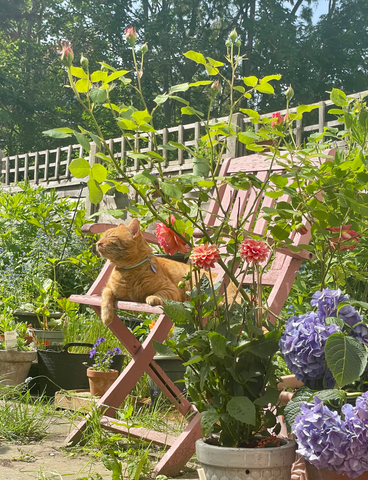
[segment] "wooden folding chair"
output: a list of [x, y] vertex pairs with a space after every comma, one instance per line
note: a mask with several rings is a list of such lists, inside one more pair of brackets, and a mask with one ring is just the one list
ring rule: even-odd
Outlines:
[[[104, 427], [125, 434], [129, 432], [114, 419], [114, 412], [122, 403], [145, 371], [158, 386], [166, 397], [177, 407], [180, 413], [188, 418], [188, 424], [184, 431], [177, 437], [147, 430], [143, 428], [129, 428], [130, 436], [150, 441], [155, 444], [169, 447], [153, 472], [170, 476], [177, 475], [195, 451], [195, 441], [201, 437], [200, 416], [194, 407], [153, 360], [155, 353], [152, 343], [153, 339], [162, 343], [173, 325], [160, 306], [152, 307], [146, 304], [122, 301], [117, 301], [115, 307], [120, 310], [159, 314], [158, 320], [145, 341], [141, 344], [132, 334], [116, 314], [109, 328], [133, 357], [130, 362], [106, 394], [97, 402], [97, 406], [106, 409], [101, 421]], [[245, 230], [263, 235], [267, 226], [266, 221], [259, 214], [264, 206], [272, 207], [276, 202], [273, 198], [266, 196], [255, 201], [258, 192], [252, 187], [248, 190], [236, 190], [226, 183], [219, 186], [220, 204], [214, 201], [210, 202], [207, 223], [209, 227], [217, 225], [219, 211], [226, 212], [235, 226], [239, 214], [248, 219]], [[263, 284], [273, 287], [268, 299], [268, 307], [275, 315], [279, 314], [285, 302], [302, 261], [310, 258], [310, 253], [305, 251], [297, 253], [285, 248], [278, 250], [270, 268], [263, 276]], [[218, 176], [223, 177], [239, 172], [249, 173], [257, 176], [261, 181], [265, 181], [269, 168], [274, 173], [283, 173], [283, 167], [260, 155], [249, 156], [225, 160]], [[90, 305], [99, 316], [101, 315], [101, 294], [113, 267], [108, 261], [100, 274], [86, 295], [71, 295], [70, 300], [77, 303]], [[87, 423], [87, 419], [80, 422], [66, 440], [66, 444], [74, 444], [78, 442]], [[84, 227], [83, 232], [100, 233], [115, 226], [103, 224], [92, 224]], [[292, 233], [293, 245], [307, 244], [310, 239], [310, 233], [303, 235]], [[157, 244], [156, 236], [142, 232], [148, 242]], [[226, 278], [223, 271], [218, 268], [216, 281]], [[253, 280], [251, 275], [245, 277], [245, 284], [251, 284]], [[288, 197], [282, 196], [281, 201], [287, 201]], [[275, 319], [270, 315], [270, 321]]]

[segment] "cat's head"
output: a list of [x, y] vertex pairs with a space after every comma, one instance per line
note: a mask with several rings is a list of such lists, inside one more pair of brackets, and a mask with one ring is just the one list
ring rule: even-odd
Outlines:
[[97, 249], [101, 256], [109, 260], [117, 266], [129, 266], [138, 262], [151, 253], [151, 248], [150, 248], [141, 234], [140, 225], [137, 219], [133, 219], [128, 226], [121, 224], [117, 227], [110, 229], [103, 233], [103, 234], [97, 243]]

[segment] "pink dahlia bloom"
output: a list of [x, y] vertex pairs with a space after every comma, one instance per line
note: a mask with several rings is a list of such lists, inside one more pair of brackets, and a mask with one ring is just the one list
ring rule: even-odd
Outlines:
[[[360, 243], [359, 234], [353, 230], [350, 230], [352, 224], [339, 227], [329, 227], [325, 229], [337, 235], [330, 238], [331, 245], [332, 249], [337, 247], [342, 251], [350, 250], [354, 250], [357, 244]], [[355, 244], [345, 245], [340, 242], [350, 241], [355, 243]]]
[[[175, 233], [169, 228], [162, 223], [158, 223], [155, 230], [155, 234], [158, 240], [159, 244], [166, 254], [173, 255], [177, 253], [178, 251], [183, 254], [187, 253], [187, 246], [185, 242]], [[171, 223], [175, 223], [175, 217], [171, 215]]]
[[270, 250], [269, 246], [263, 241], [258, 241], [254, 239], [245, 239], [240, 243], [238, 250], [240, 257], [248, 263], [257, 264], [255, 263], [260, 263], [264, 262], [267, 258], [269, 254]]
[[205, 244], [199, 245], [193, 248], [190, 258], [194, 265], [202, 269], [207, 270], [214, 267], [215, 262], [217, 262], [220, 256], [219, 250], [217, 245], [210, 245], [206, 242]]

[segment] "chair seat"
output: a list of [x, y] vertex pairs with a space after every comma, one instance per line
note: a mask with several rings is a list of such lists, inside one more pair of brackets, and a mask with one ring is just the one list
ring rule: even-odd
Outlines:
[[[141, 303], [124, 301], [116, 301], [114, 305], [116, 309], [124, 310], [150, 313], [155, 314], [162, 314], [163, 312], [162, 307], [158, 306], [151, 306], [145, 303]], [[102, 300], [100, 295], [73, 295], [68, 298], [72, 302], [94, 306], [101, 306], [101, 302]]]

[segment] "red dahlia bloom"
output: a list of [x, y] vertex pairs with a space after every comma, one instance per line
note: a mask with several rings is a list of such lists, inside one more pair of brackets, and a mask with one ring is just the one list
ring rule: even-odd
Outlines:
[[269, 246], [263, 241], [258, 241], [254, 239], [245, 239], [240, 243], [238, 250], [241, 258], [250, 264], [260, 263], [264, 262], [267, 258], [269, 254], [270, 250]]
[[[183, 254], [187, 253], [187, 247], [185, 242], [175, 233], [169, 228], [162, 223], [158, 223], [155, 230], [155, 234], [158, 240], [159, 244], [166, 254], [173, 255], [179, 251], [179, 252]], [[171, 223], [173, 224], [175, 221], [175, 217], [171, 214]], [[166, 220], [169, 221], [169, 219]]]
[[190, 258], [194, 265], [205, 270], [209, 270], [209, 269], [214, 267], [214, 263], [218, 261], [220, 254], [217, 245], [210, 245], [206, 242], [205, 244], [199, 245], [193, 248]]
[[[357, 243], [360, 243], [359, 235], [356, 231], [350, 230], [351, 224], [339, 227], [329, 227], [325, 229], [332, 233], [339, 234], [330, 238], [331, 246], [334, 250], [338, 245], [339, 250], [343, 251], [350, 250], [354, 250]], [[356, 244], [345, 245], [340, 242], [350, 241]]]

